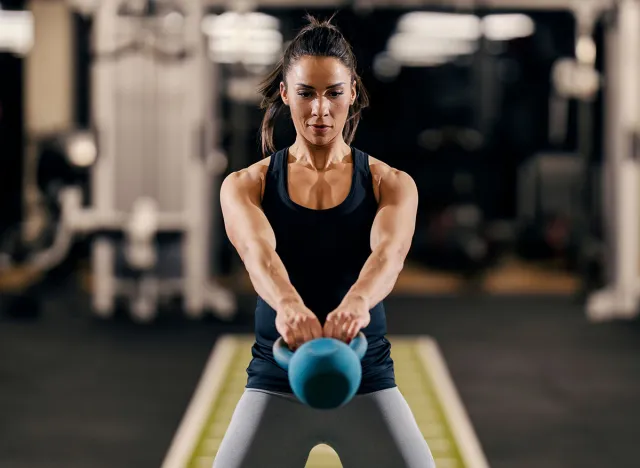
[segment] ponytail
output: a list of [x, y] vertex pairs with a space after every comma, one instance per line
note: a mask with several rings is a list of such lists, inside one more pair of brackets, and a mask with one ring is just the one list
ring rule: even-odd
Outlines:
[[273, 71], [266, 77], [260, 85], [258, 91], [262, 96], [260, 108], [266, 110], [261, 125], [261, 148], [264, 157], [275, 151], [274, 136], [275, 121], [285, 106], [280, 95], [280, 83], [283, 79], [284, 60], [280, 59]]
[[355, 134], [361, 118], [362, 110], [369, 106], [369, 97], [360, 77], [356, 74], [354, 74], [354, 78], [356, 85], [356, 98], [353, 104], [350, 108], [343, 132], [343, 136], [345, 143], [350, 145], [355, 137]]

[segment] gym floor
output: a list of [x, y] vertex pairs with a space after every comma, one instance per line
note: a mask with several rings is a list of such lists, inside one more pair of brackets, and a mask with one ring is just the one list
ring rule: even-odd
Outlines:
[[[423, 297], [406, 288], [386, 300], [390, 334], [427, 334], [436, 339], [491, 468], [637, 467], [637, 435], [640, 431], [640, 328], [638, 323], [589, 324], [580, 305], [570, 294], [453, 295]], [[14, 319], [3, 315], [0, 321], [0, 465], [4, 468], [93, 468], [160, 467], [217, 338], [226, 333], [250, 333], [254, 295], [244, 293], [240, 298], [241, 318], [232, 324], [222, 324], [211, 318], [196, 324], [169, 310], [152, 326], [137, 326], [124, 319], [101, 321], [89, 315], [89, 297], [73, 278], [38, 290], [43, 308], [37, 319]], [[401, 284], [410, 285], [416, 280], [405, 275]], [[6, 304], [6, 295], [0, 299], [0, 311]]]

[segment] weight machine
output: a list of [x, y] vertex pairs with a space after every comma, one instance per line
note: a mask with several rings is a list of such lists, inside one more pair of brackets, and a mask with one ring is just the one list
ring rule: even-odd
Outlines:
[[70, 188], [63, 196], [64, 219], [73, 231], [109, 231], [122, 234], [118, 240], [108, 236], [98, 236], [92, 245], [93, 306], [97, 315], [108, 316], [113, 312], [116, 296], [129, 297], [133, 316], [141, 321], [153, 318], [160, 295], [182, 294], [185, 313], [191, 317], [200, 317], [206, 308], [223, 318], [234, 314], [235, 305], [231, 294], [208, 278], [209, 253], [216, 181], [225, 167], [225, 158], [215, 145], [215, 74], [200, 27], [204, 16], [204, 9], [200, 1], [178, 2], [158, 1], [126, 2], [102, 1], [94, 16], [93, 114], [100, 154], [92, 170], [92, 209], [82, 209], [79, 193]]
[[[60, 145], [70, 162], [90, 171], [90, 194], [85, 194], [80, 186], [66, 186], [59, 191], [60, 216], [52, 247], [29, 256], [26, 264], [40, 270], [49, 270], [63, 262], [77, 236], [91, 236], [92, 305], [95, 315], [106, 318], [113, 315], [121, 299], [127, 300], [131, 317], [140, 323], [154, 320], [162, 300], [181, 297], [185, 315], [200, 318], [209, 310], [222, 319], [232, 318], [236, 311], [235, 297], [230, 292], [209, 278], [211, 231], [221, 176], [226, 167], [226, 158], [219, 149], [218, 134], [216, 65], [210, 58], [206, 39], [201, 28], [206, 9], [201, 0], [169, 1], [136, 1], [104, 0], [100, 2], [75, 0], [71, 3], [83, 14], [93, 16], [91, 79], [92, 84], [91, 129], [60, 137]], [[12, 262], [4, 256], [5, 267]]]

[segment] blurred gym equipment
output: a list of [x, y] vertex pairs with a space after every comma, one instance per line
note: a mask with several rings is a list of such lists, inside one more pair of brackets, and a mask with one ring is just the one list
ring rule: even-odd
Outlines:
[[232, 294], [208, 279], [212, 190], [217, 190], [214, 182], [224, 166], [224, 157], [217, 148], [214, 126], [215, 96], [212, 92], [214, 75], [201, 29], [204, 12], [200, 1], [180, 2], [165, 1], [123, 2], [113, 0], [102, 3], [94, 14], [94, 53], [92, 101], [99, 156], [92, 169], [91, 189], [91, 209], [82, 208], [82, 196], [77, 188], [65, 189], [61, 195], [64, 225], [74, 231], [116, 231], [121, 239], [101, 235], [94, 240], [92, 251], [93, 308], [100, 317], [112, 315], [117, 295], [128, 295], [132, 315], [139, 320], [150, 320], [156, 314], [159, 296], [183, 295], [183, 307], [189, 317], [200, 317], [207, 308], [218, 316], [228, 318], [236, 311]]
[[[419, 114], [438, 114], [436, 121], [418, 134], [418, 146], [427, 162], [422, 161], [412, 171], [424, 196], [411, 255], [418, 261], [434, 268], [461, 272], [470, 278], [475, 278], [495, 262], [503, 236], [495, 236], [501, 229], [493, 228], [505, 218], [504, 197], [517, 156], [497, 144], [509, 130], [505, 130], [506, 93], [512, 87], [505, 75], [517, 73], [523, 65], [505, 52], [519, 40], [535, 34], [536, 24], [530, 16], [523, 14], [493, 14], [447, 13], [422, 11], [406, 13], [400, 17], [384, 51], [378, 54], [374, 65], [376, 76], [388, 81], [402, 69], [422, 67], [426, 79], [425, 88], [438, 88], [428, 102], [432, 112], [416, 112], [416, 118], [429, 122], [429, 118]], [[500, 159], [512, 160], [502, 165]]]
[[[590, 227], [595, 213], [601, 212], [604, 223], [604, 245], [607, 261], [608, 286], [588, 297], [586, 306], [587, 316], [593, 320], [637, 317], [639, 311], [640, 287], [639, 281], [640, 265], [640, 205], [638, 185], [638, 138], [640, 127], [640, 96], [638, 86], [640, 79], [640, 3], [636, 0], [578, 0], [574, 1], [538, 0], [528, 1], [484, 0], [481, 8], [512, 8], [542, 10], [564, 10], [572, 12], [576, 20], [576, 44], [575, 57], [557, 62], [552, 77], [556, 95], [553, 101], [551, 141], [560, 141], [566, 136], [566, 99], [578, 100], [578, 154], [585, 160], [573, 170], [582, 173], [577, 179], [579, 206], [577, 225], [581, 254], [587, 264], [598, 255], [599, 248], [594, 248], [594, 237]], [[593, 102], [600, 88], [600, 77], [595, 67], [596, 49], [593, 37], [594, 25], [606, 16], [605, 47], [607, 84], [604, 97], [606, 113], [605, 122], [605, 155], [601, 183], [590, 186], [592, 149]], [[598, 184], [602, 192], [601, 208], [589, 204], [597, 194]], [[475, 8], [475, 2], [458, 2], [458, 7]], [[422, 2], [423, 6], [440, 2]], [[379, 3], [374, 1], [369, 3], [371, 7]]]
[[546, 259], [561, 256], [568, 260], [573, 268], [589, 270], [586, 266], [599, 259], [594, 230], [600, 210], [595, 210], [598, 183], [596, 181], [597, 174], [593, 161], [595, 103], [601, 86], [601, 77], [596, 67], [596, 45], [593, 37], [596, 24], [602, 14], [601, 6], [591, 1], [575, 5], [573, 12], [576, 24], [575, 57], [557, 59], [552, 68], [552, 95], [550, 100], [549, 139], [552, 145], [560, 147], [567, 142], [569, 130], [569, 103], [572, 99], [577, 105], [576, 149], [574, 153], [548, 152], [535, 155], [522, 165], [519, 172], [518, 221], [519, 230], [518, 253], [526, 258]]
[[[418, 221], [412, 248], [412, 254], [416, 260], [429, 266], [441, 270], [456, 271], [461, 272], [469, 278], [476, 278], [492, 263], [494, 250], [492, 240], [488, 234], [488, 224], [478, 194], [478, 178], [468, 161], [478, 155], [464, 149], [460, 140], [464, 130], [456, 131], [458, 142], [448, 145], [438, 162], [439, 169], [431, 175], [423, 175], [429, 179], [430, 203], [438, 201], [444, 205], [434, 207], [433, 214], [421, 216]], [[468, 157], [466, 165], [464, 159]]]
[[575, 266], [577, 252], [575, 252], [578, 233], [575, 227], [582, 211], [581, 193], [584, 159], [574, 153], [560, 154], [537, 154], [521, 167], [518, 180], [518, 229], [517, 250], [519, 255], [525, 258], [537, 260], [561, 257], [572, 259]]
[[587, 313], [589, 318], [596, 321], [637, 317], [640, 295], [639, 272], [640, 205], [638, 183], [638, 139], [640, 128], [640, 97], [638, 85], [640, 81], [640, 2], [633, 0], [622, 0], [617, 2], [605, 35], [607, 85], [605, 91], [606, 112], [605, 135], [606, 157], [603, 170], [603, 207], [605, 222], [605, 234], [609, 264], [609, 282], [607, 287], [591, 295], [587, 304]]
[[231, 318], [236, 312], [235, 297], [210, 278], [209, 267], [212, 217], [221, 175], [226, 166], [226, 157], [221, 153], [217, 139], [219, 123], [216, 119], [215, 67], [201, 29], [205, 12], [201, 1], [180, 2], [164, 0], [83, 2], [76, 0], [72, 3], [86, 15], [93, 15], [91, 81], [91, 130], [74, 132], [54, 138], [47, 148], [57, 148], [66, 158], [69, 167], [89, 170], [89, 191], [85, 194], [81, 185], [64, 185], [74, 179], [60, 177], [53, 189], [59, 205], [59, 216], [51, 248], [30, 254], [26, 264], [41, 270], [49, 270], [63, 261], [77, 236], [91, 236], [92, 305], [95, 314], [105, 318], [113, 315], [122, 300], [126, 300], [132, 319], [146, 323], [156, 317], [162, 301], [181, 297], [185, 315], [194, 318], [202, 317], [207, 310], [224, 319]]

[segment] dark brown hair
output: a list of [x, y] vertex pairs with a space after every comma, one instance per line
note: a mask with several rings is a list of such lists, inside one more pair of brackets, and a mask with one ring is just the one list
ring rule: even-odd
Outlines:
[[334, 57], [340, 60], [351, 72], [352, 78], [356, 84], [356, 99], [350, 108], [343, 132], [343, 138], [347, 144], [351, 144], [360, 120], [362, 110], [369, 105], [368, 95], [356, 70], [356, 58], [351, 46], [336, 26], [330, 23], [333, 17], [325, 21], [320, 21], [311, 15], [307, 15], [308, 24], [300, 31], [287, 47], [283, 56], [272, 71], [260, 85], [258, 90], [262, 97], [260, 108], [265, 110], [261, 128], [262, 150], [264, 157], [275, 150], [273, 135], [276, 118], [285, 106], [280, 95], [280, 82], [284, 81], [287, 73], [294, 62], [304, 56], [327, 57]]

